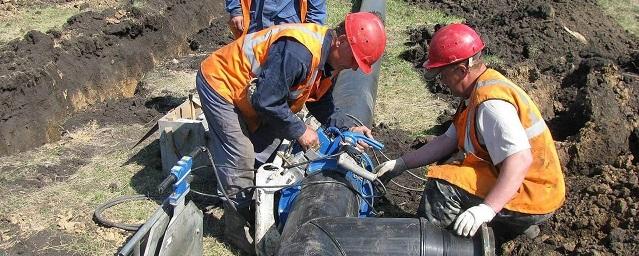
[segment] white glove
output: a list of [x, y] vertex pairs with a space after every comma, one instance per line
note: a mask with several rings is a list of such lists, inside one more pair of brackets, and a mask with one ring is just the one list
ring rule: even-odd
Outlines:
[[389, 171], [397, 173], [401, 173], [403, 171], [407, 169], [407, 168], [402, 158], [400, 156], [400, 158], [393, 160], [387, 161], [375, 167], [374, 172], [378, 178], [382, 176]]
[[476, 206], [472, 207], [468, 209], [457, 217], [453, 227], [457, 234], [461, 236], [473, 236], [482, 224], [486, 222], [490, 222], [494, 218], [496, 214], [493, 209], [489, 206], [483, 203]]

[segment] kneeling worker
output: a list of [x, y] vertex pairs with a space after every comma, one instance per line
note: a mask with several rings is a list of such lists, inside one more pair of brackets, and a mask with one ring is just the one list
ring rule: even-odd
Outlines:
[[463, 98], [453, 119], [453, 123], [446, 132], [420, 148], [396, 159], [383, 163], [376, 168], [378, 176], [388, 179], [401, 174], [404, 170], [424, 166], [443, 159], [458, 150], [465, 154], [463, 161], [458, 163], [429, 166], [426, 183], [418, 214], [442, 228], [452, 228], [461, 236], [473, 236], [481, 224], [490, 222], [493, 227], [507, 237], [524, 233], [532, 238], [540, 232], [537, 224], [549, 218], [565, 201], [565, 185], [560, 163], [551, 134], [536, 104], [521, 88], [495, 70], [487, 68], [482, 59], [481, 54], [484, 44], [477, 33], [471, 28], [462, 24], [452, 24], [441, 28], [434, 34], [429, 46], [429, 56], [424, 65], [428, 76], [437, 77], [447, 86], [454, 95]]

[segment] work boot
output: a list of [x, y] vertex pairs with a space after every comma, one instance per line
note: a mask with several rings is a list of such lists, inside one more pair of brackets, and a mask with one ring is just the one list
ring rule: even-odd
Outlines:
[[229, 205], [229, 202], [224, 202], [224, 236], [228, 242], [237, 248], [241, 250], [245, 253], [249, 255], [255, 255], [255, 248], [252, 234], [250, 229], [249, 224], [246, 219]]

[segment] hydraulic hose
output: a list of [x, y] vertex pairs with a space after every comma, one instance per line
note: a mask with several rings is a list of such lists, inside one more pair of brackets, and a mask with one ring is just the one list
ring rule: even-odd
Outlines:
[[136, 195], [129, 195], [121, 196], [106, 202], [95, 209], [94, 213], [94, 217], [95, 221], [104, 226], [109, 227], [114, 227], [129, 231], [137, 231], [143, 224], [129, 224], [121, 223], [113, 221], [107, 219], [103, 216], [103, 212], [107, 209], [119, 204], [131, 201], [152, 200], [152, 198], [141, 194]]

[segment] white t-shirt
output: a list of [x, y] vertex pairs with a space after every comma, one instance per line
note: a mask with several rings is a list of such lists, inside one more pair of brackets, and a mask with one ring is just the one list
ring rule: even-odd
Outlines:
[[[501, 163], [506, 157], [523, 150], [531, 148], [525, 131], [519, 119], [518, 115], [514, 106], [508, 102], [501, 100], [489, 100], [480, 104], [477, 111], [476, 120], [479, 143], [485, 146], [491, 158], [494, 165]], [[456, 138], [456, 129], [452, 123], [444, 135], [452, 138]]]

